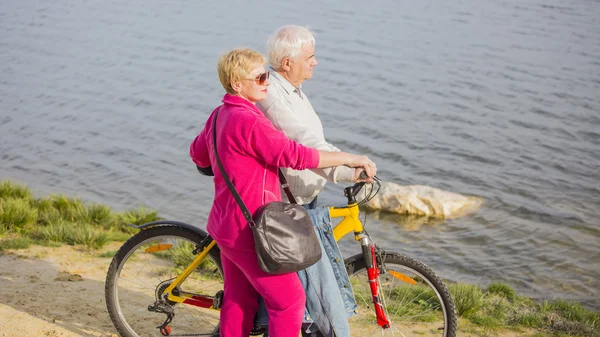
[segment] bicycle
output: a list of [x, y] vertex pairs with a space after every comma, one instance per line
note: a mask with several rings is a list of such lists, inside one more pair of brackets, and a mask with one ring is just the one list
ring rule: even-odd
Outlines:
[[[219, 311], [223, 295], [223, 282], [219, 250], [214, 240], [204, 231], [194, 226], [180, 222], [163, 220], [135, 226], [141, 230], [122, 245], [114, 257], [109, 268], [105, 285], [106, 304], [113, 324], [120, 334], [125, 337], [158, 336], [219, 336]], [[378, 177], [365, 197], [357, 203], [356, 196], [366, 183], [358, 183], [343, 190], [348, 202], [346, 207], [329, 207], [331, 218], [344, 218], [332, 231], [336, 241], [352, 232], [361, 246], [362, 252], [344, 260], [359, 309], [359, 315], [350, 319], [365, 324], [371, 324], [374, 329], [367, 333], [385, 336], [435, 336], [452, 337], [456, 335], [457, 319], [453, 300], [444, 282], [425, 264], [403, 254], [387, 251], [376, 245], [365, 230], [359, 218], [359, 206], [376, 195], [380, 187]], [[255, 327], [249, 335], [259, 335], [264, 332], [264, 328]]]

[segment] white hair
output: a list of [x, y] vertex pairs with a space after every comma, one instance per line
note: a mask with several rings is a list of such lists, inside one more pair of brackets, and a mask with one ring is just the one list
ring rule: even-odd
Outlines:
[[305, 27], [293, 25], [279, 27], [267, 41], [266, 46], [268, 60], [271, 66], [276, 70], [280, 68], [282, 60], [287, 57], [294, 61], [304, 46], [314, 47], [315, 43], [315, 39], [311, 31]]

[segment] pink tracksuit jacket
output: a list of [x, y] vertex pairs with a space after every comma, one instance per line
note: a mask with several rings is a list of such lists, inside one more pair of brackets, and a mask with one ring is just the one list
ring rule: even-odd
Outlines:
[[215, 160], [213, 138], [213, 121], [216, 111], [219, 111], [217, 123], [217, 147], [220, 159], [224, 168], [250, 212], [254, 213], [259, 206], [272, 201], [281, 201], [280, 185], [277, 171], [279, 167], [287, 167], [299, 170], [317, 167], [320, 159], [317, 149], [308, 148], [289, 139], [281, 132], [275, 129], [272, 124], [255, 105], [243, 98], [227, 94], [222, 99], [223, 104], [215, 109], [209, 117], [204, 128], [190, 145], [190, 157], [200, 167], [211, 167], [214, 174], [215, 198], [208, 218], [207, 231], [220, 244], [240, 250], [255, 251], [252, 233], [239, 207], [228, 188]]

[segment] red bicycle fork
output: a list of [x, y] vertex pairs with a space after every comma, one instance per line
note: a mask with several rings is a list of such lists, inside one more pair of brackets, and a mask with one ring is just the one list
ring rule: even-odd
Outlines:
[[380, 293], [379, 280], [380, 270], [377, 263], [377, 259], [374, 245], [370, 243], [368, 238], [363, 238], [361, 241], [362, 248], [367, 270], [368, 280], [370, 287], [378, 325], [386, 329], [390, 327], [390, 323], [385, 313], [385, 311], [381, 301]]

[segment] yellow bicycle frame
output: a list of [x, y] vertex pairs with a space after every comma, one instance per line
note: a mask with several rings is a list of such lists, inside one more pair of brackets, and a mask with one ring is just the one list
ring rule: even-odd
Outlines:
[[[355, 240], [359, 240], [358, 234], [363, 232], [363, 226], [359, 218], [359, 208], [357, 203], [353, 203], [345, 207], [330, 207], [329, 210], [331, 218], [339, 218], [343, 217], [343, 219], [333, 230], [334, 237], [336, 241], [351, 232], [355, 232]], [[202, 262], [206, 257], [211, 249], [216, 245], [216, 241], [211, 241], [204, 249], [201, 253], [197, 255], [193, 262], [166, 288], [163, 294], [168, 294], [168, 300], [171, 301], [181, 303], [194, 301], [192, 294], [180, 293], [180, 296], [175, 295], [171, 292], [179, 285], [182, 284], [185, 280]]]
[[177, 296], [172, 293], [173, 289], [174, 289], [184, 281], [202, 262], [206, 257], [211, 249], [216, 245], [216, 241], [213, 240], [207, 245], [201, 253], [197, 255], [193, 262], [180, 274], [176, 278], [171, 284], [170, 286], [166, 288], [163, 294], [168, 294], [168, 300], [175, 302], [182, 303], [188, 301], [195, 301], [192, 299], [193, 295], [191, 294], [182, 293], [181, 296]]
[[355, 240], [360, 240], [358, 234], [363, 232], [363, 227], [362, 223], [359, 218], [359, 208], [357, 203], [353, 203], [345, 207], [330, 207], [329, 209], [331, 218], [338, 218], [343, 217], [343, 219], [333, 230], [334, 237], [337, 242], [344, 236], [351, 232], [355, 232]]

